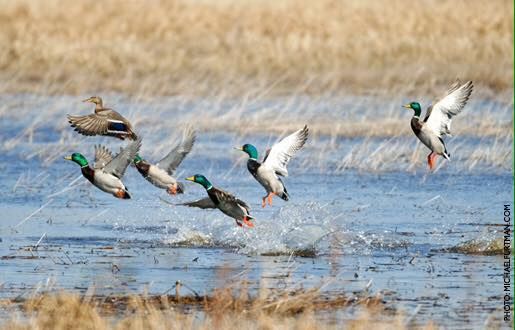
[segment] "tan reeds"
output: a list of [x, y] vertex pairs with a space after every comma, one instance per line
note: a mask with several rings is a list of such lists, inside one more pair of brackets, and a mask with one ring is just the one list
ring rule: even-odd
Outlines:
[[[104, 329], [235, 329], [239, 328], [260, 329], [336, 329], [343, 327], [350, 329], [405, 329], [414, 317], [406, 317], [399, 313], [385, 310], [380, 297], [342, 297], [325, 298], [316, 290], [276, 293], [260, 292], [258, 297], [250, 297], [245, 289], [234, 290], [227, 288], [215, 291], [212, 296], [198, 297], [151, 296], [143, 295], [103, 297], [85, 294], [84, 298], [72, 293], [45, 294], [33, 295], [22, 304], [6, 301], [0, 301], [1, 308], [19, 309], [10, 319], [0, 323], [0, 328], [17, 330], [26, 329]], [[349, 320], [343, 320], [337, 317], [326, 317], [335, 313], [344, 312], [345, 308], [354, 308], [355, 317]], [[430, 323], [421, 329], [434, 329]]]
[[14, 92], [88, 94], [103, 91], [115, 91], [137, 95], [171, 95], [226, 94], [239, 95], [250, 90], [259, 90], [253, 97], [281, 93], [318, 93], [325, 90], [337, 93], [385, 91], [389, 96], [395, 90], [405, 93], [434, 91], [433, 87], [445, 85], [457, 76], [476, 81], [477, 91], [503, 91], [513, 87], [513, 2], [505, 0], [482, 1], [478, 0], [429, 0], [425, 1], [393, 0], [386, 2], [352, 0], [286, 1], [253, 0], [195, 1], [174, 0], [166, 1], [49, 1], [3, 1], [0, 11], [0, 92]]

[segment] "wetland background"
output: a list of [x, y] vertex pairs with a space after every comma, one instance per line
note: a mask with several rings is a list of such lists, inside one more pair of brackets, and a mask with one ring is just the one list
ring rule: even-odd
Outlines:
[[[512, 202], [513, 88], [513, 1], [391, 1], [387, 4], [369, 1], [198, 1], [105, 2], [85, 1], [2, 1], [0, 8], [0, 152], [0, 210], [4, 216], [0, 228], [0, 289], [3, 327], [49, 326], [71, 311], [85, 309], [84, 322], [99, 327], [157, 327], [163, 324], [229, 327], [251, 324], [280, 328], [322, 325], [329, 327], [420, 327], [478, 328], [501, 327], [502, 261], [499, 242], [502, 205]], [[144, 181], [134, 169], [129, 168], [125, 179], [134, 199], [122, 202], [97, 190], [80, 177], [78, 168], [61, 160], [63, 156], [79, 150], [92, 160], [94, 144], [101, 143], [116, 151], [121, 144], [113, 139], [79, 136], [67, 125], [66, 114], [85, 114], [93, 110], [79, 101], [93, 95], [103, 96], [106, 105], [128, 117], [143, 137], [142, 155], [156, 162], [171, 148], [184, 125], [193, 124], [198, 132], [197, 144], [180, 168], [180, 177], [202, 172], [215, 183], [250, 203], [257, 221], [254, 230], [242, 230], [221, 213], [177, 207], [168, 204], [203, 197], [201, 188], [188, 184], [184, 195], [172, 199]], [[453, 120], [453, 137], [446, 140], [453, 161], [439, 160], [437, 171], [429, 174], [424, 160], [428, 151], [416, 141], [409, 126], [410, 114], [400, 105], [416, 99], [426, 108], [457, 77], [474, 80], [475, 90], [465, 110]], [[286, 203], [278, 199], [271, 210], [259, 208], [263, 191], [245, 169], [245, 158], [231, 147], [251, 142], [263, 151], [284, 135], [308, 123], [311, 139], [292, 161], [286, 184], [292, 198]], [[182, 295], [226, 301], [225, 318], [216, 319], [220, 311], [203, 302], [188, 310], [174, 304], [145, 305], [145, 297], [174, 296], [175, 281], [182, 282]], [[139, 299], [135, 305], [107, 308], [91, 296]], [[349, 303], [317, 304], [321, 300], [336, 301], [343, 296]], [[221, 295], [218, 289], [237, 287], [232, 295]], [[298, 308], [295, 294], [310, 303]], [[51, 294], [65, 290], [63, 302]], [[271, 308], [272, 303], [296, 308]]]

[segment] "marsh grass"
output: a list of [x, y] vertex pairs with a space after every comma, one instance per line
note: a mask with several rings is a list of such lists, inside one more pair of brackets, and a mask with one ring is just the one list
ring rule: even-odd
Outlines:
[[[0, 149], [6, 153], [30, 147], [22, 156], [23, 160], [39, 159], [43, 167], [51, 166], [66, 153], [84, 149], [91, 140], [80, 138], [67, 124], [65, 114], [88, 114], [92, 109], [79, 101], [96, 93], [103, 97], [106, 105], [119, 111], [131, 121], [144, 138], [142, 151], [155, 161], [168, 151], [182, 125], [193, 124], [200, 135], [223, 132], [234, 136], [234, 143], [251, 142], [253, 136], [268, 136], [268, 145], [259, 145], [260, 150], [268, 147], [279, 138], [309, 123], [310, 140], [299, 160], [304, 169], [337, 173], [350, 169], [366, 171], [414, 170], [425, 166], [426, 149], [416, 141], [409, 127], [410, 115], [399, 105], [412, 100], [419, 100], [425, 108], [437, 98], [456, 77], [474, 80], [475, 87], [471, 100], [463, 112], [453, 120], [453, 139], [447, 144], [460, 169], [495, 168], [505, 170], [511, 168], [513, 85], [513, 3], [509, 1], [426, 0], [422, 1], [394, 0], [383, 3], [353, 0], [335, 1], [235, 1], [154, 1], [148, 2], [38, 1], [1, 2], [0, 12], [0, 93], [6, 93], [0, 108], [1, 119], [23, 125], [3, 136]], [[480, 140], [473, 145], [464, 142], [463, 137]], [[48, 97], [49, 93], [67, 96]]]
[[[16, 311], [11, 318], [0, 325], [4, 329], [129, 329], [235, 329], [239, 328], [258, 329], [337, 329], [343, 327], [350, 329], [406, 329], [415, 315], [407, 316], [386, 307], [381, 297], [355, 296], [347, 297], [343, 296], [323, 297], [318, 290], [276, 291], [262, 290], [255, 296], [251, 296], [244, 286], [237, 289], [229, 287], [215, 291], [212, 295], [203, 297], [170, 295], [153, 296], [147, 295], [113, 296], [109, 297], [86, 294], [82, 296], [68, 292], [34, 295], [22, 302], [3, 300], [1, 304], [2, 308]], [[351, 307], [355, 314], [352, 318], [346, 318], [338, 315]], [[422, 329], [435, 329], [430, 322]]]
[[[180, 136], [184, 125], [194, 125], [199, 137], [190, 157], [204, 157], [215, 161], [221, 157], [231, 157], [234, 164], [226, 169], [225, 176], [244, 168], [245, 158], [231, 147], [253, 142], [261, 152], [284, 136], [308, 124], [310, 130], [309, 141], [293, 163], [295, 174], [304, 171], [317, 171], [325, 173], [340, 173], [347, 170], [378, 172], [387, 171], [414, 171], [426, 169], [426, 157], [429, 152], [413, 135], [409, 122], [412, 114], [401, 107], [403, 100], [374, 97], [333, 97], [326, 95], [311, 97], [299, 95], [266, 99], [251, 97], [248, 93], [236, 99], [223, 95], [207, 99], [183, 96], [150, 99], [107, 94], [104, 98], [107, 105], [119, 111], [129, 118], [144, 139], [141, 153], [151, 161], [157, 161], [170, 150]], [[25, 161], [38, 160], [42, 168], [47, 168], [69, 153], [79, 151], [92, 158], [93, 144], [103, 141], [77, 135], [66, 122], [66, 113], [87, 114], [92, 108], [74, 97], [40, 96], [36, 95], [26, 96], [11, 95], [5, 98], [5, 105], [0, 107], [0, 115], [21, 130], [13, 130], [9, 125], [6, 137], [0, 144], [0, 150], [9, 153], [17, 153]], [[513, 133], [512, 126], [511, 103], [479, 99], [472, 98], [462, 113], [453, 119], [452, 136], [445, 139], [453, 162], [438, 161], [438, 170], [443, 166], [451, 166], [461, 171], [472, 171], [482, 169], [506, 171], [511, 168]], [[111, 138], [103, 140], [117, 152], [119, 147]], [[28, 179], [21, 177], [13, 189], [20, 189]], [[228, 139], [225, 147], [213, 142], [221, 137]], [[202, 152], [207, 146], [224, 152], [214, 151], [208, 154]], [[429, 105], [427, 98], [420, 96], [422, 104]], [[45, 176], [36, 180], [44, 182]]]
[[0, 8], [0, 92], [16, 92], [70, 94], [90, 94], [108, 91], [139, 95], [241, 95], [250, 91], [252, 97], [276, 94], [363, 93], [414, 94], [438, 91], [456, 77], [474, 80], [482, 93], [491, 95], [513, 88], [513, 2], [504, 0], [483, 1], [427, 0], [422, 1], [396, 0], [385, 2], [350, 0], [294, 1], [253, 0], [195, 1], [174, 0], [166, 1], [47, 1], [2, 1]]

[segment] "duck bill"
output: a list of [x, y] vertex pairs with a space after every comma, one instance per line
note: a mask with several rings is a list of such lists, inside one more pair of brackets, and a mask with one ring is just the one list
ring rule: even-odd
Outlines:
[[185, 178], [185, 180], [192, 181], [196, 180], [195, 179], [194, 176], [189, 177]]
[[70, 160], [71, 162], [72, 158], [71, 156], [67, 156], [63, 158], [66, 160]]
[[412, 108], [410, 104], [406, 104], [402, 106], [405, 108], [410, 109]]
[[241, 151], [243, 151], [243, 148], [241, 147], [234, 147], [234, 149]]
[[89, 98], [81, 101], [84, 102], [91, 102], [92, 98], [91, 97]]

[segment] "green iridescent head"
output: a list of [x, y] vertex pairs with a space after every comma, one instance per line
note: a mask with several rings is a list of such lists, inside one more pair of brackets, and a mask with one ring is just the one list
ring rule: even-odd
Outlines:
[[211, 183], [208, 181], [206, 177], [200, 174], [196, 174], [196, 175], [186, 178], [186, 180], [198, 183], [202, 185], [207, 190], [212, 188], [213, 187]]
[[258, 153], [257, 148], [250, 144], [245, 144], [241, 147], [236, 147], [236, 149], [237, 149], [244, 152], [248, 154], [251, 159], [257, 160], [258, 156]]
[[421, 107], [419, 103], [417, 102], [411, 102], [411, 103], [404, 105], [403, 106], [403, 107], [414, 110], [415, 116], [420, 117], [421, 113]]
[[135, 164], [141, 162], [143, 160], [141, 156], [138, 154], [137, 153], [133, 161]]
[[64, 159], [73, 161], [78, 164], [82, 167], [84, 167], [88, 166], [88, 162], [87, 160], [82, 154], [78, 153], [74, 153], [70, 156], [64, 157]]

